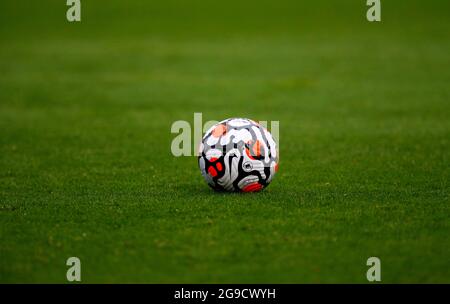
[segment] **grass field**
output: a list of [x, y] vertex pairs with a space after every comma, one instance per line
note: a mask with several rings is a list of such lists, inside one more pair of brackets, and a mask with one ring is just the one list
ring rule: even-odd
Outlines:
[[[218, 1], [82, 1], [82, 23], [67, 23], [65, 1], [11, 1], [0, 2], [0, 282], [66, 282], [66, 258], [77, 255], [82, 261], [82, 282], [217, 283], [323, 283], [366, 282], [367, 257], [381, 257], [383, 283], [450, 282], [450, 210], [449, 201], [450, 159], [450, 6], [448, 1], [382, 1], [382, 23], [367, 23], [365, 1], [260, 1], [256, 2]], [[280, 171], [270, 187], [260, 193], [246, 195], [213, 193], [203, 180], [194, 157], [172, 157], [170, 125], [176, 120], [193, 121], [193, 112], [202, 112], [204, 121], [238, 116], [261, 120], [280, 120]]]

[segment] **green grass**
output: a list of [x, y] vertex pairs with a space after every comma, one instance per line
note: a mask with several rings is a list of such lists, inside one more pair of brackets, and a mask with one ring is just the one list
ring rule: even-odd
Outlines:
[[[249, 3], [206, 1], [150, 4], [113, 1], [101, 2], [83, 1], [81, 24], [65, 22], [65, 1], [40, 1], [31, 5], [24, 1], [1, 1], [0, 14], [0, 282], [65, 282], [67, 257], [76, 256], [82, 260], [82, 282], [173, 282], [267, 282], [309, 283], [322, 282], [366, 282], [367, 257], [381, 257], [383, 282], [450, 282], [449, 172], [450, 128], [450, 26], [448, 1], [382, 1], [382, 23], [375, 24], [365, 21], [365, 1], [294, 1]], [[202, 112], [204, 120], [219, 120], [234, 116], [280, 121], [281, 169], [270, 187], [261, 193], [244, 195], [213, 193], [204, 183], [194, 157], [174, 158], [170, 152], [172, 122], [182, 119], [193, 122], [193, 112]]]

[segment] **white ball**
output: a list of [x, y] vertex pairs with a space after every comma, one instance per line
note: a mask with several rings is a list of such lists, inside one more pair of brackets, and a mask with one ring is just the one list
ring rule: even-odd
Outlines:
[[276, 145], [271, 135], [266, 129], [256, 122], [252, 120], [244, 118], [231, 118], [222, 121], [210, 128], [203, 137], [199, 150], [199, 166], [202, 174], [209, 186], [216, 190], [235, 192], [237, 191], [250, 192], [258, 191], [268, 186], [278, 169], [278, 155]]

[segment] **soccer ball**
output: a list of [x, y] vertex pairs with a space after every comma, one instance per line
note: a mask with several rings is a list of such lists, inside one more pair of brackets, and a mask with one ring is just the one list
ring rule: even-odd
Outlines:
[[201, 172], [208, 185], [217, 190], [233, 192], [253, 192], [261, 190], [269, 185], [278, 169], [278, 155], [275, 142], [270, 134], [266, 129], [256, 122], [252, 120], [244, 118], [231, 118], [222, 121], [212, 127], [206, 132], [200, 144], [198, 154], [199, 156], [198, 161]]

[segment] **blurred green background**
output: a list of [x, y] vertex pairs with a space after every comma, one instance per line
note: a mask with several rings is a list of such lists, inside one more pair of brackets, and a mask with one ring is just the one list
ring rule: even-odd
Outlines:
[[[365, 1], [104, 1], [82, 0], [81, 22], [69, 23], [66, 19], [66, 1], [0, 1], [0, 282], [66, 282], [66, 258], [77, 255], [82, 261], [82, 282], [193, 282], [255, 282], [322, 283], [366, 282], [367, 257], [381, 257], [383, 282], [450, 282], [449, 200], [450, 76], [450, 1], [382, 0], [382, 22], [367, 22]], [[204, 183], [193, 157], [174, 158], [170, 152], [172, 122], [182, 119], [193, 122], [193, 112], [202, 112], [204, 120], [219, 120], [235, 116], [280, 122], [280, 172], [268, 189], [253, 195], [214, 194]]]

